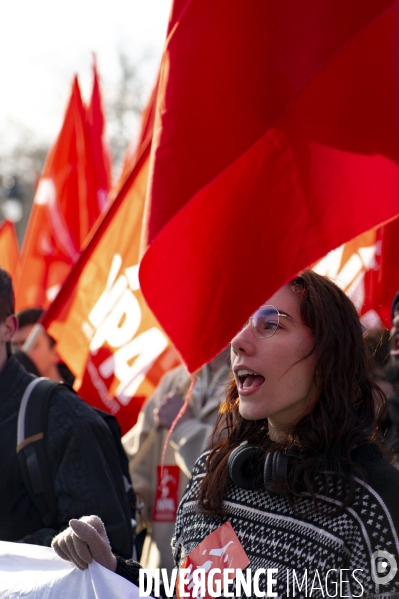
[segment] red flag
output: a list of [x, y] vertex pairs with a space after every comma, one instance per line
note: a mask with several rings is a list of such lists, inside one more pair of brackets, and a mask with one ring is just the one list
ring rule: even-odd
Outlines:
[[162, 66], [152, 156], [152, 166], [147, 217], [147, 240], [150, 245], [141, 263], [140, 278], [144, 296], [192, 372], [225, 346], [253, 310], [300, 270], [358, 234], [394, 217], [399, 211], [399, 3], [393, 0], [310, 0], [306, 2], [253, 0], [244, 3], [238, 0], [174, 0]]
[[366, 232], [331, 252], [314, 266], [317, 273], [330, 276], [349, 295], [354, 302], [365, 325], [370, 326], [378, 326], [382, 323], [390, 329], [391, 323], [391, 302], [399, 286], [399, 264], [397, 258], [397, 253], [399, 234], [399, 219], [397, 218], [386, 225]]
[[116, 185], [113, 191], [115, 195], [119, 192], [129, 176], [137, 161], [137, 158], [143, 147], [148, 141], [152, 139], [153, 133], [155, 114], [155, 110], [158, 88], [158, 81], [157, 81], [147, 105], [144, 109], [141, 115], [141, 124], [140, 137], [138, 142], [133, 138], [126, 149], [122, 162], [120, 175]]
[[21, 254], [21, 264], [17, 275], [16, 290], [17, 310], [34, 305], [47, 306], [55, 296], [79, 253], [82, 245], [100, 212], [97, 196], [97, 185], [89, 142], [85, 111], [81, 98], [77, 78], [75, 77], [69, 102], [60, 134], [48, 156], [41, 176], [39, 180]]
[[57, 351], [77, 377], [76, 389], [87, 402], [116, 414], [123, 432], [127, 432], [135, 422], [142, 403], [153, 391], [163, 373], [179, 363], [171, 344], [146, 305], [139, 286], [138, 273], [140, 239], [147, 182], [152, 130], [142, 141], [134, 162], [117, 196], [108, 209], [56, 298], [44, 316], [43, 324], [57, 342]]
[[96, 61], [94, 56], [93, 69], [93, 86], [91, 100], [86, 112], [90, 146], [93, 158], [94, 170], [96, 181], [99, 212], [102, 212], [106, 204], [111, 185], [111, 159], [108, 145], [104, 137], [105, 133], [105, 120], [103, 112]]
[[0, 266], [10, 274], [14, 280], [19, 257], [19, 247], [14, 225], [8, 221], [4, 221], [0, 226]]

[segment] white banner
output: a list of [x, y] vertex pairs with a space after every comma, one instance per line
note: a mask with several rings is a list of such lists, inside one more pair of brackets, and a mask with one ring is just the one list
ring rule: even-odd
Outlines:
[[0, 542], [0, 599], [70, 599], [74, 597], [81, 599], [139, 599], [139, 589], [130, 582], [93, 561], [87, 570], [81, 571], [71, 564], [59, 558], [51, 548], [25, 544]]

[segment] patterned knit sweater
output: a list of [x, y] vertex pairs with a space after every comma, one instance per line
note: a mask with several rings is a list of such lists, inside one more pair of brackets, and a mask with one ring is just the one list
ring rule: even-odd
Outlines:
[[[358, 447], [353, 453], [354, 461], [359, 462], [365, 473], [364, 480], [356, 479], [357, 483], [355, 500], [341, 515], [328, 518], [326, 514], [336, 509], [337, 501], [328, 496], [319, 496], [321, 511], [316, 511], [311, 498], [303, 497], [295, 511], [284, 496], [269, 493], [265, 490], [255, 492], [246, 491], [229, 482], [224, 503], [227, 517], [199, 514], [196, 498], [199, 485], [204, 475], [208, 452], [204, 453], [195, 465], [189, 485], [179, 507], [174, 538], [172, 544], [176, 565], [180, 567], [189, 553], [208, 535], [228, 520], [232, 526], [248, 557], [252, 570], [277, 568], [279, 573], [273, 575], [277, 582], [273, 589], [279, 597], [336, 597], [399, 598], [399, 572], [395, 574], [395, 569], [399, 562], [399, 472], [384, 459], [376, 445], [370, 443]], [[266, 575], [260, 578], [259, 588], [266, 592]]]

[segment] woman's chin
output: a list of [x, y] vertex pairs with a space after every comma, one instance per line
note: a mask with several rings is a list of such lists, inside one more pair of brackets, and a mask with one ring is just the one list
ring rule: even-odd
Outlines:
[[253, 409], [248, 407], [249, 406], [242, 406], [240, 402], [239, 411], [240, 414], [243, 419], [252, 421], [265, 419], [268, 416], [263, 413], [260, 413], [260, 411], [256, 409], [256, 406], [253, 407]]

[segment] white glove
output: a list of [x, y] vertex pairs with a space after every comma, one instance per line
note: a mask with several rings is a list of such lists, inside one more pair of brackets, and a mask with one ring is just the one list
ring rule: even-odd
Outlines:
[[86, 516], [79, 519], [73, 519], [69, 522], [70, 527], [55, 537], [52, 541], [51, 546], [60, 558], [73, 562], [80, 569], [86, 569], [93, 559], [106, 568], [114, 572], [116, 571], [117, 563], [116, 557], [113, 555], [109, 541], [103, 523], [99, 517], [94, 516]]

